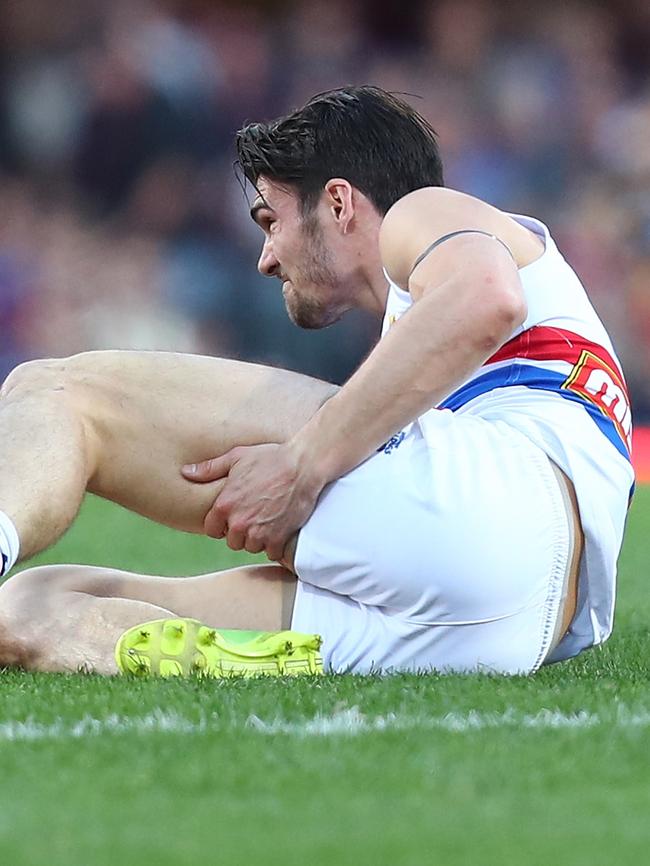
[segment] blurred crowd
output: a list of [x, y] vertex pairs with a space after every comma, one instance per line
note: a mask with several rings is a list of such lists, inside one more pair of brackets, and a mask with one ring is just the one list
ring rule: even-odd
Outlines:
[[233, 133], [245, 120], [270, 118], [298, 105], [315, 92], [350, 83], [373, 83], [408, 95], [439, 133], [449, 186], [471, 192], [509, 211], [534, 215], [548, 223], [563, 252], [582, 277], [624, 360], [639, 419], [650, 420], [650, 27], [648, 0], [617, 2], [453, 0], [434, 2], [316, 2], [215, 2], [191, 0], [3, 0], [0, 19], [0, 377], [21, 359], [111, 347], [197, 351], [267, 361], [341, 382], [376, 338], [376, 325], [359, 315], [319, 333], [303, 333], [288, 322], [276, 281], [263, 280], [255, 270], [261, 235], [249, 219], [245, 195], [233, 169]]

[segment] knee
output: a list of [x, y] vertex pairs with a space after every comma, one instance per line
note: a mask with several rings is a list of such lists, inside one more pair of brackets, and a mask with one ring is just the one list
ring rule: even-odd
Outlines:
[[0, 667], [14, 667], [26, 669], [38, 669], [43, 649], [42, 643], [43, 627], [50, 621], [52, 613], [61, 603], [65, 603], [65, 592], [69, 590], [75, 579], [74, 570], [67, 566], [42, 566], [26, 570], [13, 576], [0, 585]]
[[38, 648], [33, 639], [33, 633], [39, 614], [39, 610], [46, 601], [43, 597], [38, 597], [37, 582], [43, 589], [44, 569], [37, 568], [17, 574], [0, 585], [0, 668], [7, 667], [32, 668], [38, 655]]
[[19, 365], [7, 376], [0, 390], [0, 395], [4, 400], [19, 401], [37, 399], [48, 402], [54, 399], [59, 404], [63, 403], [79, 412], [86, 412], [92, 404], [93, 390], [92, 386], [93, 356], [99, 353], [86, 353], [66, 358], [32, 360]]
[[22, 571], [14, 575], [0, 585], [0, 616], [3, 621], [10, 620], [15, 623], [24, 622], [35, 613], [50, 603], [52, 594], [60, 589], [65, 577], [65, 567], [57, 566], [41, 566]]
[[79, 396], [83, 391], [87, 390], [94, 373], [99, 366], [102, 352], [87, 352], [65, 358], [31, 360], [19, 365], [7, 376], [0, 390], [2, 397], [24, 396], [37, 393], [56, 392], [70, 396]]
[[32, 404], [35, 400], [42, 408], [41, 417], [47, 417], [45, 411], [48, 407], [58, 412], [63, 410], [67, 417], [76, 419], [88, 445], [98, 443], [102, 427], [100, 421], [104, 417], [114, 415], [115, 388], [106, 372], [104, 360], [101, 352], [88, 352], [66, 358], [29, 361], [20, 365], [11, 372], [0, 389], [0, 396], [5, 401], [17, 404]]
[[19, 365], [8, 375], [3, 384], [0, 393], [3, 398], [21, 396], [62, 387], [63, 381], [63, 361], [50, 359], [29, 361]]

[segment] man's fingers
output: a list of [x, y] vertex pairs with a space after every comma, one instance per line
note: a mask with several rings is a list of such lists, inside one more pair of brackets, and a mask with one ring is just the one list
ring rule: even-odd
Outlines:
[[207, 536], [219, 539], [224, 538], [228, 530], [227, 521], [227, 514], [217, 499], [204, 519], [204, 530]]
[[286, 543], [284, 539], [275, 538], [268, 541], [265, 547], [266, 554], [271, 561], [279, 561], [282, 559]]
[[184, 477], [188, 480], [200, 483], [205, 483], [225, 478], [228, 474], [233, 464], [236, 460], [236, 455], [231, 451], [224, 455], [197, 463], [184, 465], [181, 470]]
[[226, 539], [228, 545], [230, 549], [238, 551], [244, 549], [245, 539], [245, 531], [238, 526], [234, 527], [229, 527]]
[[265, 546], [264, 533], [260, 531], [258, 527], [252, 526], [246, 533], [244, 543], [244, 547], [247, 552], [254, 554], [262, 552]]
[[264, 545], [262, 541], [258, 539], [252, 539], [249, 537], [247, 537], [245, 543], [245, 550], [252, 554], [256, 554], [261, 553], [264, 549]]

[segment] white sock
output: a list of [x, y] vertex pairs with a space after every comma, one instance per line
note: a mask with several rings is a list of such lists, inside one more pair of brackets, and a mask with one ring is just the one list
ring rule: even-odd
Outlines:
[[0, 553], [1, 557], [0, 568], [0, 576], [4, 575], [11, 569], [18, 559], [20, 547], [20, 543], [17, 531], [13, 522], [9, 516], [0, 510]]

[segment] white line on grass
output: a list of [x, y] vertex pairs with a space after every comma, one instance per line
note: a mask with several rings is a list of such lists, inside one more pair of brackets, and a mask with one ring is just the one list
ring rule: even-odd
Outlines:
[[[317, 715], [311, 719], [292, 721], [277, 719], [265, 721], [254, 715], [249, 716], [245, 724], [246, 730], [265, 735], [287, 735], [298, 737], [352, 736], [379, 731], [440, 730], [460, 734], [479, 730], [508, 728], [531, 729], [587, 729], [603, 725], [621, 729], [650, 727], [650, 711], [633, 712], [620, 705], [610, 717], [584, 711], [568, 714], [545, 708], [534, 714], [524, 714], [513, 709], [500, 713], [491, 713], [472, 710], [466, 713], [451, 713], [436, 717], [397, 715], [367, 716], [357, 707], [347, 708], [329, 715]], [[176, 714], [159, 711], [138, 717], [112, 715], [99, 719], [87, 715], [74, 722], [62, 721], [46, 724], [30, 719], [23, 721], [11, 720], [0, 723], [0, 743], [84, 739], [106, 735], [165, 733], [191, 735], [233, 731], [237, 729], [236, 724], [219, 719], [218, 715], [207, 715], [194, 720]]]
[[570, 715], [544, 708], [535, 714], [523, 714], [513, 708], [499, 714], [472, 710], [466, 713], [451, 713], [438, 717], [413, 717], [390, 714], [383, 716], [369, 717], [360, 712], [359, 707], [353, 707], [328, 716], [318, 715], [312, 719], [293, 722], [278, 720], [266, 722], [255, 716], [250, 716], [246, 726], [265, 734], [290, 734], [298, 736], [354, 735], [368, 732], [390, 730], [442, 730], [454, 733], [462, 733], [487, 729], [510, 728], [532, 728], [536, 729], [589, 728], [604, 725], [619, 727], [650, 727], [650, 712], [631, 713], [623, 707], [618, 708], [616, 714], [609, 718], [582, 711]]

